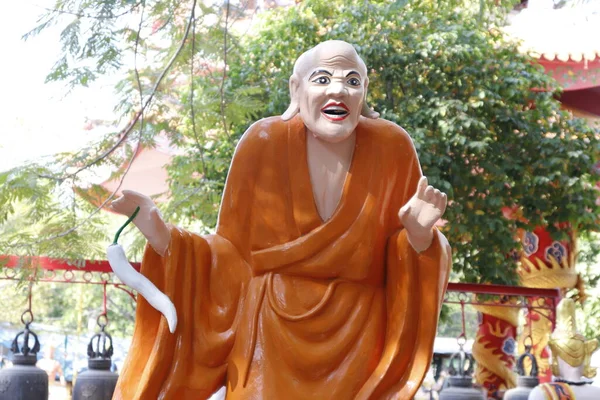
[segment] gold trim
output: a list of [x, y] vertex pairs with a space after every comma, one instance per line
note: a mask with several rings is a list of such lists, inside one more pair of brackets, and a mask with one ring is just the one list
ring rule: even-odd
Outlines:
[[572, 299], [566, 298], [561, 301], [557, 307], [557, 317], [556, 328], [552, 335], [548, 343], [551, 349], [553, 357], [552, 366], [552, 371], [555, 376], [559, 376], [557, 357], [559, 357], [572, 367], [584, 366], [583, 375], [588, 378], [593, 378], [596, 374], [596, 368], [591, 368], [591, 355], [598, 348], [598, 343], [596, 339], [588, 340], [577, 331], [575, 311], [575, 303]]
[[578, 274], [575, 268], [575, 264], [569, 262], [569, 257], [565, 257], [560, 264], [555, 257], [549, 255], [549, 264], [537, 257], [534, 258], [535, 263], [526, 257], [521, 257], [521, 264], [517, 270], [522, 282], [523, 286], [538, 288], [571, 288], [576, 286]]

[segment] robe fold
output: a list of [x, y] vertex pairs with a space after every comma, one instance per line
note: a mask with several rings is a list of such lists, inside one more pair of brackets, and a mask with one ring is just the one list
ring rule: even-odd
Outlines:
[[409, 244], [397, 212], [415, 193], [421, 170], [413, 144], [401, 127], [384, 120], [361, 119], [357, 127], [355, 150], [338, 207], [330, 219], [323, 222], [315, 205], [307, 162], [305, 126], [298, 116], [286, 122], [275, 116], [253, 124], [239, 142], [228, 176], [215, 235], [199, 236], [173, 227], [168, 253], [162, 258], [148, 246], [142, 264], [142, 272], [173, 300], [180, 320], [175, 333], [170, 335], [165, 319], [139, 296], [133, 341], [113, 399], [206, 399], [221, 386], [226, 386], [228, 399], [412, 399], [429, 367], [437, 323], [450, 268], [450, 248], [444, 236], [436, 230], [431, 247], [417, 254]]

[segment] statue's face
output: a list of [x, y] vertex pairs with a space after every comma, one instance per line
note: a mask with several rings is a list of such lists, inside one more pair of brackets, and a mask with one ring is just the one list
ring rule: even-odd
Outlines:
[[361, 113], [365, 91], [366, 76], [362, 76], [358, 62], [344, 54], [325, 57], [315, 57], [314, 68], [309, 68], [307, 73], [300, 78], [298, 89], [298, 99], [301, 118], [309, 131], [319, 138], [331, 142], [339, 142], [349, 137], [357, 126]]

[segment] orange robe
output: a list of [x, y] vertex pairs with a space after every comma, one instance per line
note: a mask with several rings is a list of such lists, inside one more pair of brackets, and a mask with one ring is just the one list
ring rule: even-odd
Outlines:
[[236, 149], [222, 201], [216, 235], [199, 236], [173, 227], [170, 246], [164, 259], [147, 247], [141, 271], [169, 296], [177, 308], [179, 321], [176, 332], [170, 335], [165, 319], [139, 296], [134, 338], [113, 399], [204, 399], [225, 384], [228, 399], [412, 399], [429, 367], [438, 318], [450, 268], [450, 249], [444, 236], [436, 231], [432, 247], [419, 254], [411, 248], [397, 214], [414, 193], [422, 172], [410, 137], [391, 121], [361, 119], [356, 129], [356, 147], [339, 206], [328, 221], [321, 220], [314, 202], [307, 161], [305, 128], [299, 116], [287, 122], [275, 117], [256, 122], [245, 134]]

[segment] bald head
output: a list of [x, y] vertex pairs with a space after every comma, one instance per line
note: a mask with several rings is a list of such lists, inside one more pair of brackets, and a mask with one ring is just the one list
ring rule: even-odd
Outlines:
[[311, 72], [318, 66], [328, 66], [338, 62], [350, 65], [355, 65], [362, 77], [366, 79], [367, 73], [367, 69], [365, 64], [352, 45], [346, 42], [338, 40], [329, 40], [321, 43], [305, 52], [296, 60], [292, 74], [301, 79]]

